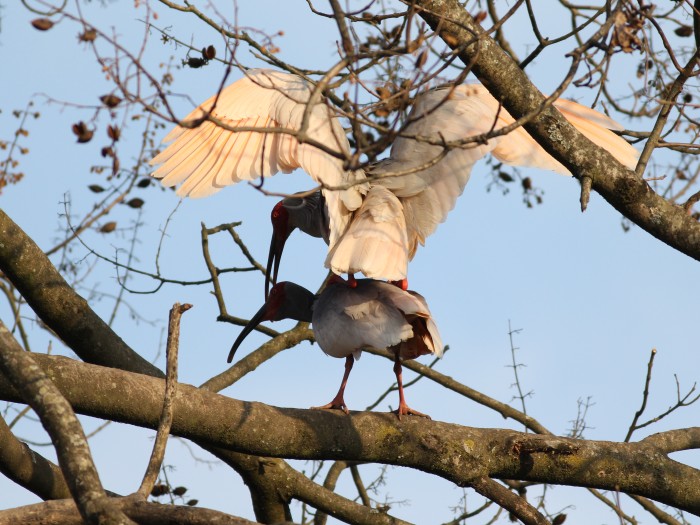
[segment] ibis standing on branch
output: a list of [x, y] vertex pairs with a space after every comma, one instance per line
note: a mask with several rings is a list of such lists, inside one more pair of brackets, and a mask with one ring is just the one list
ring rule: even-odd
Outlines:
[[[344, 159], [350, 158], [350, 145], [335, 111], [319, 96], [315, 96], [314, 85], [295, 75], [264, 69], [246, 71], [245, 76], [209, 99], [186, 117], [188, 122], [204, 119], [198, 127], [176, 127], [163, 139], [170, 144], [150, 162], [158, 166], [152, 174], [168, 187], [182, 183], [177, 192], [180, 196], [203, 197], [231, 184], [303, 168], [321, 187], [321, 198], [306, 198], [296, 208], [281, 204], [275, 208], [287, 217], [273, 217], [274, 230], [268, 265], [268, 275], [274, 266], [274, 283], [285, 240], [296, 227], [324, 239], [330, 244], [325, 265], [337, 274], [361, 272], [369, 278], [399, 281], [406, 279], [408, 263], [421, 243], [443, 222], [467, 183], [474, 163], [489, 153], [506, 164], [545, 169], [568, 175], [566, 168], [544, 151], [522, 127], [484, 141], [464, 142], [470, 137], [491, 133], [515, 122], [482, 85], [466, 84], [426, 91], [417, 96], [402, 130], [391, 147], [390, 156], [367, 170], [345, 170]], [[630, 168], [636, 164], [638, 151], [611, 131], [623, 128], [602, 113], [561, 98], [553, 104], [582, 133]]]
[[438, 331], [424, 298], [416, 292], [403, 290], [386, 282], [369, 279], [357, 279], [353, 288], [340, 277], [333, 275], [319, 296], [292, 282], [280, 282], [273, 286], [265, 303], [244, 328], [234, 343], [228, 357], [228, 362], [232, 361], [234, 354], [246, 336], [262, 322], [268, 320], [294, 319], [300, 321], [311, 322], [316, 342], [327, 355], [346, 359], [345, 370], [339, 391], [328, 405], [313, 408], [348, 410], [344, 400], [344, 392], [354, 360], [359, 359], [362, 348], [390, 349], [395, 354], [394, 367], [399, 393], [399, 405], [396, 412], [400, 419], [402, 415], [428, 416], [408, 407], [404, 397], [401, 361], [428, 354], [443, 355], [443, 345]]

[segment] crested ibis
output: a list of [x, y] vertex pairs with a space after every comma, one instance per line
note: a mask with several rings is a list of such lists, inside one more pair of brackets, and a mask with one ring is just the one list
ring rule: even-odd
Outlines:
[[284, 198], [275, 205], [271, 213], [271, 220], [273, 227], [268, 258], [265, 282], [265, 298], [267, 300], [270, 282], [276, 283], [282, 253], [286, 242], [290, 234], [297, 228], [310, 236], [322, 238], [329, 245], [330, 226], [325, 199], [319, 190], [308, 195], [303, 192]]
[[[405, 280], [409, 261], [418, 247], [444, 220], [468, 182], [473, 164], [489, 153], [506, 164], [541, 168], [569, 175], [567, 169], [544, 151], [522, 127], [488, 140], [446, 149], [442, 144], [496, 131], [515, 122], [483, 86], [474, 83], [425, 91], [416, 97], [404, 126], [391, 147], [390, 156], [367, 170], [346, 170], [343, 159], [351, 158], [349, 142], [335, 112], [325, 103], [314, 85], [295, 75], [269, 70], [251, 70], [186, 116], [186, 122], [203, 121], [197, 127], [176, 127], [163, 140], [171, 143], [150, 162], [158, 166], [152, 174], [168, 187], [182, 183], [177, 192], [180, 196], [202, 197], [217, 191], [226, 185], [302, 168], [319, 184], [326, 204], [322, 212], [327, 217], [329, 250], [325, 265], [337, 274], [362, 272], [366, 277]], [[637, 150], [611, 131], [623, 128], [602, 113], [561, 98], [553, 104], [581, 132], [630, 168], [636, 164]], [[276, 232], [276, 258], [280, 258], [285, 234], [319, 220], [303, 219], [309, 222], [289, 223]]]
[[436, 325], [432, 318], [425, 299], [416, 292], [403, 290], [386, 282], [369, 279], [357, 279], [355, 287], [350, 287], [340, 276], [332, 276], [319, 296], [292, 282], [280, 282], [273, 286], [265, 303], [244, 328], [234, 343], [226, 361], [231, 362], [236, 351], [247, 335], [262, 321], [288, 319], [311, 322], [315, 338], [321, 349], [330, 356], [345, 359], [345, 371], [338, 393], [329, 404], [314, 408], [334, 408], [349, 413], [344, 400], [344, 392], [354, 360], [360, 359], [362, 348], [390, 349], [395, 355], [394, 367], [399, 393], [399, 405], [396, 412], [400, 419], [402, 415], [428, 416], [410, 408], [406, 403], [403, 390], [401, 361], [428, 354], [443, 355], [443, 345]]

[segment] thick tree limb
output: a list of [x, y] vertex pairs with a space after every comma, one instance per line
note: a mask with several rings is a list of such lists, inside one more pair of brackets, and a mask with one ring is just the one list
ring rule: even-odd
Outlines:
[[25, 352], [15, 340], [4, 324], [0, 320], [0, 370], [21, 395], [19, 400], [30, 405], [41, 419], [42, 424], [50, 436], [56, 450], [60, 466], [69, 489], [82, 517], [87, 524], [102, 525], [134, 525], [132, 521], [122, 514], [112, 503], [102, 487], [98, 474], [92, 459], [86, 437], [81, 426], [70, 405], [40, 367], [36, 363], [29, 352]]
[[[674, 442], [685, 448], [700, 440], [700, 427], [672, 431], [673, 437], [685, 433], [686, 439], [662, 440], [663, 433], [634, 444], [579, 440], [549, 436], [540, 436], [505, 430], [472, 428], [415, 418], [399, 422], [389, 413], [355, 413], [349, 416], [324, 411], [289, 409], [235, 400], [180, 384], [174, 404], [173, 434], [246, 454], [301, 459], [334, 459], [371, 462], [406, 466], [437, 475], [460, 485], [468, 485], [485, 476], [489, 477], [591, 487], [640, 495], [700, 515], [700, 471], [667, 458]], [[152, 428], [157, 426], [161, 410], [163, 380], [80, 363], [67, 358], [36, 355], [37, 360], [79, 413]], [[0, 397], [13, 401], [20, 397], [3, 379], [0, 383]]]
[[10, 217], [0, 210], [0, 269], [9, 279], [40, 318], [83, 360], [102, 365], [150, 375], [162, 376], [162, 372], [131, 349], [111, 329], [88, 305], [84, 298], [77, 294], [63, 278], [43, 252]]
[[[26, 233], [0, 209], [0, 270], [4, 272], [32, 308], [53, 331], [82, 359], [88, 362], [163, 378], [163, 372], [144, 359], [126, 344], [89, 306], [86, 301], [69, 286], [46, 256]], [[273, 522], [286, 520], [289, 515], [288, 505], [280, 500], [276, 490], [258, 471], [246, 469], [248, 462], [254, 460], [244, 455], [232, 456], [228, 451], [208, 449], [215, 455], [226, 462], [243, 476], [252, 493], [256, 514], [261, 521]]]
[[[112, 500], [114, 505], [134, 521], [151, 525], [170, 525], [175, 523], [190, 525], [253, 525], [256, 523], [245, 519], [208, 509], [184, 506], [164, 505], [157, 503], [142, 501], [132, 498], [120, 498]], [[57, 500], [0, 511], [0, 525], [44, 525], [48, 523], [55, 525], [80, 525], [84, 524], [72, 500]]]
[[577, 179], [590, 178], [593, 189], [622, 214], [649, 233], [670, 246], [695, 259], [700, 261], [700, 224], [681, 207], [671, 203], [656, 193], [643, 179], [624, 167], [605, 150], [596, 146], [577, 131], [556, 109], [551, 106], [543, 110], [545, 99], [513, 59], [509, 57], [466, 11], [458, 0], [417, 0], [412, 4], [417, 6], [419, 15], [454, 49], [458, 51], [460, 59], [469, 66], [475, 75], [516, 119], [529, 114], [537, 115], [523, 126], [542, 147], [571, 171]]
[[60, 469], [57, 465], [37, 453], [15, 437], [3, 418], [0, 417], [0, 472], [16, 483], [45, 500], [50, 499], [61, 499], [70, 497], [70, 492]]
[[[161, 370], [141, 358], [104, 323], [62, 278], [48, 259], [28, 236], [0, 209], [0, 270], [5, 271], [18, 290], [26, 290], [31, 296], [30, 306], [37, 312], [45, 312], [44, 321], [69, 344], [84, 361], [163, 378]], [[385, 514], [377, 515], [376, 511], [366, 508], [318, 486], [280, 460], [276, 469], [260, 468], [270, 460], [250, 455], [237, 453], [197, 443], [233, 468], [243, 479], [250, 490], [257, 519], [262, 522], [274, 523], [292, 520], [288, 503], [293, 498], [299, 499], [342, 520], [355, 523], [380, 524], [399, 523], [396, 519]], [[308, 338], [310, 330], [301, 326], [297, 337]], [[63, 315], [54, 311], [67, 307], [70, 315]], [[219, 379], [220, 388], [230, 377]], [[54, 287], [53, 291], [42, 290], [41, 286]], [[138, 403], [137, 398], [129, 397], [129, 403]]]

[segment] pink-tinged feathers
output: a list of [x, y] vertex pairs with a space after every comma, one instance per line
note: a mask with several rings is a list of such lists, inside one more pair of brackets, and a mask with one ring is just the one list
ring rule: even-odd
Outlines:
[[[489, 152], [506, 164], [550, 170], [567, 175], [569, 171], [552, 157], [520, 126], [506, 135], [492, 138], [485, 143], [476, 142], [446, 151], [442, 146], [428, 143], [420, 138], [428, 138], [434, 141], [457, 141], [498, 130], [515, 122], [483, 86], [466, 84], [452, 88], [429, 91], [417, 98], [403, 133], [393, 144], [390, 158], [378, 164], [370, 173], [378, 179], [373, 183], [385, 186], [400, 198], [406, 218], [409, 261], [418, 247], [446, 218], [467, 184], [474, 164]], [[593, 142], [606, 149], [627, 167], [634, 168], [638, 155], [637, 150], [609, 129], [621, 129], [620, 125], [599, 112], [568, 100], [560, 99], [554, 104], [571, 123]]]
[[381, 186], [372, 186], [359, 210], [354, 213], [353, 218], [344, 234], [330, 249], [325, 265], [337, 274], [363, 272], [368, 278], [380, 278], [392, 280], [399, 280], [406, 277], [408, 260], [406, 223], [401, 202], [392, 192]]
[[[406, 277], [406, 269], [416, 250], [447, 216], [466, 186], [475, 163], [489, 153], [506, 164], [550, 170], [568, 175], [566, 168], [546, 153], [522, 127], [503, 135], [446, 149], [439, 143], [460, 141], [508, 126], [514, 121], [482, 85], [474, 84], [427, 91], [417, 97], [404, 127], [392, 146], [390, 156], [372, 168], [373, 182], [368, 182], [363, 171], [345, 171], [342, 160], [308, 143], [300, 144], [296, 136], [279, 131], [305, 132], [305, 137], [345, 156], [349, 155], [349, 143], [336, 114], [321, 98], [306, 112], [314, 87], [298, 76], [269, 70], [251, 70], [240, 80], [227, 87], [192, 112], [185, 120], [191, 122], [211, 116], [195, 128], [175, 128], [164, 140], [171, 143], [150, 162], [158, 166], [153, 174], [167, 186], [180, 185], [178, 195], [197, 197], [209, 195], [227, 185], [301, 168], [322, 185], [329, 225], [329, 253], [325, 264], [337, 273], [362, 272], [368, 277], [398, 280]], [[622, 127], [601, 113], [571, 101], [560, 99], [554, 104], [574, 126], [596, 144], [606, 149], [626, 166], [632, 168], [638, 157], [637, 150], [611, 131]]]
[[[363, 171], [345, 171], [342, 160], [308, 143], [301, 144], [293, 134], [278, 132], [284, 130], [296, 132], [303, 128], [309, 138], [340, 154], [349, 155], [349, 146], [346, 135], [334, 113], [323, 101], [314, 104], [305, 122], [305, 111], [312, 92], [313, 86], [297, 76], [268, 70], [251, 70], [245, 77], [222, 90], [218, 97], [211, 97], [186, 117], [184, 122], [193, 122], [210, 114], [210, 119], [193, 128], [176, 127], [163, 140], [171, 143], [151, 161], [151, 165], [159, 165], [153, 173], [166, 187], [181, 184], [177, 192], [180, 196], [201, 197], [209, 195], [231, 184], [301, 168], [325, 188], [345, 187], [365, 179]], [[360, 207], [367, 185], [357, 184], [340, 190], [324, 191], [331, 220], [331, 243], [341, 235], [350, 219], [351, 212]], [[212, 121], [219, 121], [225, 128]]]

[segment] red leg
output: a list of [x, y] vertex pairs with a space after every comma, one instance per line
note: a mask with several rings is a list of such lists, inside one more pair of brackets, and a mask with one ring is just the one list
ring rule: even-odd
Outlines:
[[400, 288], [405, 292], [408, 288], [408, 282], [407, 278], [406, 278], [396, 281], [390, 281], [390, 285], [391, 284]]
[[428, 415], [412, 409], [406, 404], [404, 395], [402, 379], [402, 369], [398, 349], [395, 352], [395, 363], [393, 369], [397, 380], [399, 395], [399, 407], [395, 412], [400, 420], [402, 415], [414, 415], [424, 417], [431, 419]]
[[353, 289], [357, 287], [357, 282], [354, 276], [354, 274], [350, 273], [348, 275], [348, 287], [353, 288]]
[[323, 406], [311, 407], [313, 409], [339, 409], [348, 414], [349, 412], [344, 400], [344, 393], [349, 375], [354, 363], [353, 355], [346, 356], [345, 370], [339, 391], [338, 392], [331, 402]]

